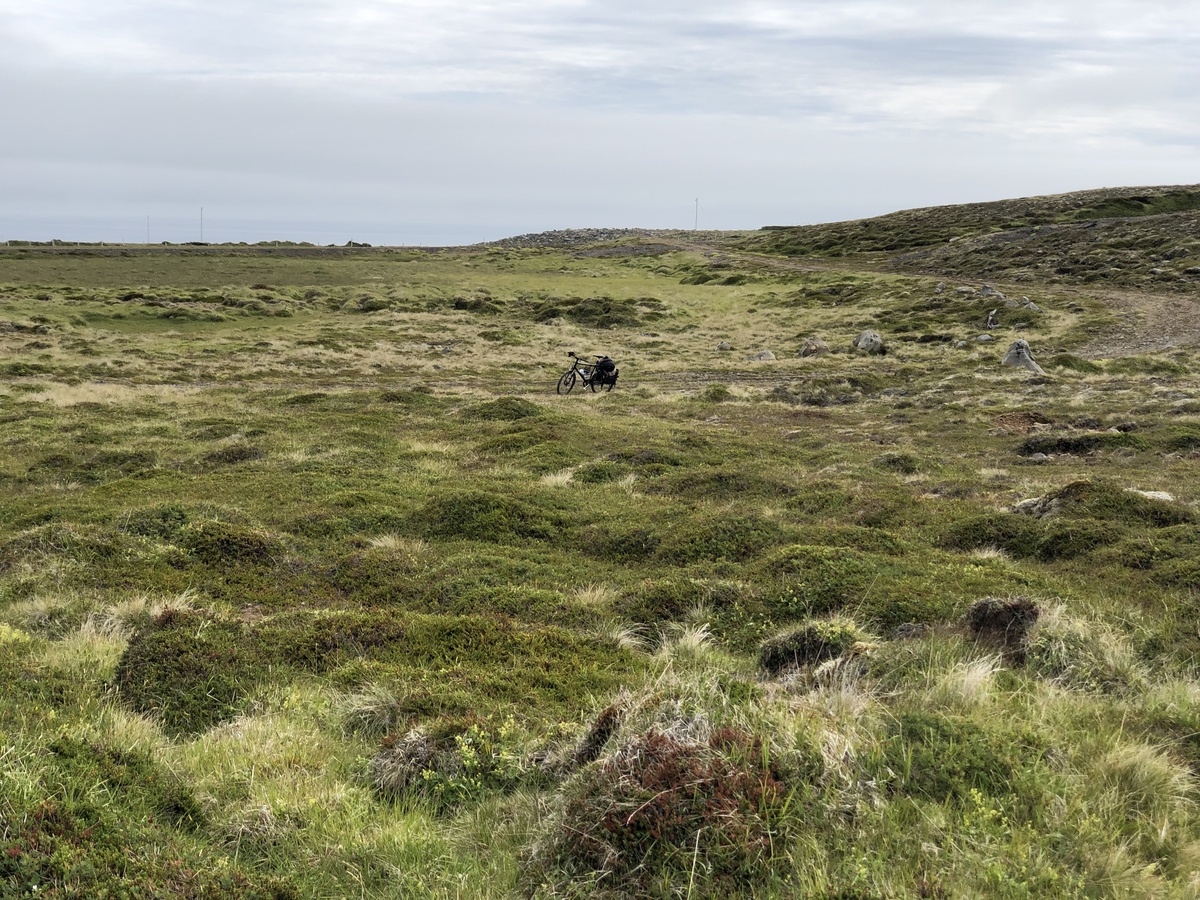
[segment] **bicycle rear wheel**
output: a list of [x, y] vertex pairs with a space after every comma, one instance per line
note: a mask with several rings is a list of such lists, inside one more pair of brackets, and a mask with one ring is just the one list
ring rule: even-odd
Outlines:
[[576, 373], [573, 369], [564, 373], [560, 378], [557, 385], [556, 390], [558, 394], [569, 394], [575, 386], [577, 378]]

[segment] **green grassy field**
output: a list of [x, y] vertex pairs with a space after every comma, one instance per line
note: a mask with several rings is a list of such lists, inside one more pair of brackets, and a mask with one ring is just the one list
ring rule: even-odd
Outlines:
[[[1195, 348], [1099, 359], [1086, 349], [1119, 322], [1100, 287], [1143, 283], [1141, 264], [1102, 283], [1031, 276], [1024, 256], [989, 276], [993, 288], [1035, 304], [1012, 307], [928, 266], [890, 262], [831, 225], [836, 254], [791, 258], [761, 235], [629, 237], [587, 248], [505, 247], [450, 250], [209, 248], [0, 248], [0, 684], [0, 895], [67, 897], [622, 897], [959, 898], [1190, 897], [1200, 893], [1200, 680], [1200, 355]], [[554, 393], [569, 351], [614, 356], [622, 373], [612, 393]], [[1086, 210], [1189, 217], [1189, 206], [1172, 194], [1133, 210], [1103, 197]], [[1005, 348], [1025, 337], [1046, 375], [999, 366]], [[850, 341], [866, 327], [883, 335], [887, 355], [855, 354]], [[1195, 297], [1184, 270], [1163, 290]], [[800, 358], [812, 335], [832, 352]]]

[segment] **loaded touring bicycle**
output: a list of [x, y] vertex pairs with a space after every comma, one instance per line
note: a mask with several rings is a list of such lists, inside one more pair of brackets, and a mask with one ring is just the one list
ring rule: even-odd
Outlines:
[[583, 388], [593, 391], [610, 391], [616, 383], [619, 373], [613, 360], [606, 356], [595, 356], [596, 362], [590, 363], [572, 351], [567, 354], [573, 361], [572, 366], [559, 379], [556, 390], [560, 394], [569, 394], [579, 382]]

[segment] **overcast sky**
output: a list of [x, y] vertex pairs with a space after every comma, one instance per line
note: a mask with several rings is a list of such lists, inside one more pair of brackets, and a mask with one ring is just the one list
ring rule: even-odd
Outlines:
[[213, 241], [278, 239], [423, 244], [464, 243], [562, 227], [693, 227], [698, 199], [700, 228], [747, 228], [856, 218], [904, 208], [1115, 186], [1200, 182], [1200, 3], [1163, 0], [423, 0], [0, 0], [0, 239], [199, 240]]

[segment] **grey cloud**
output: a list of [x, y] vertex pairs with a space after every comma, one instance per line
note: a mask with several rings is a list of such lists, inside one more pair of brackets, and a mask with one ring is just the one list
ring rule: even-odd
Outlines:
[[1192, 48], [1200, 31], [1200, 10], [1163, 0], [973, 4], [940, 0], [751, 0], [744, 2], [634, 0], [377, 0], [262, 2], [111, 0], [44, 0], [0, 11], [0, 84], [18, 86], [0, 93], [0, 231], [33, 217], [89, 209], [132, 219], [205, 205], [245, 222], [372, 222], [395, 235], [493, 232], [587, 224], [688, 225], [699, 194], [703, 221], [717, 228], [864, 216], [906, 206], [1058, 191], [1104, 184], [1195, 181], [1192, 152], [1198, 140]]

